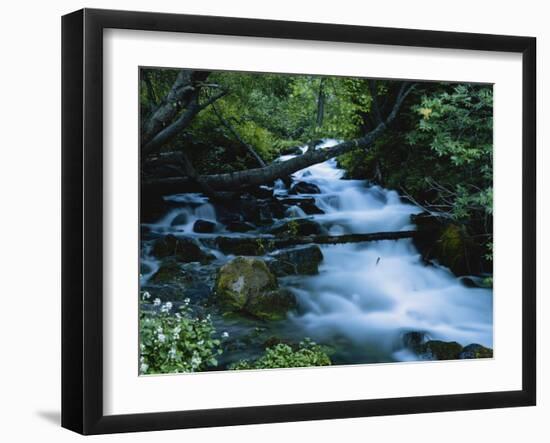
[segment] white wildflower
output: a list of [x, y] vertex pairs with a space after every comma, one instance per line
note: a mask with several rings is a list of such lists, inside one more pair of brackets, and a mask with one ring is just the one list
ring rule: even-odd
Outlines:
[[194, 353], [191, 359], [191, 364], [192, 368], [196, 368], [201, 364], [202, 360], [198, 354], [196, 353]]
[[222, 332], [221, 337], [223, 338], [227, 338], [229, 337], [229, 333], [227, 331], [223, 331], [225, 332]]
[[176, 357], [176, 351], [175, 347], [171, 347], [168, 353], [169, 358], [171, 359], [175, 359]]
[[161, 301], [160, 298], [156, 297], [158, 298], [155, 298], [153, 302], [154, 306], [159, 306], [161, 305]]
[[171, 310], [173, 305], [172, 304], [171, 302], [166, 302], [161, 308], [161, 312], [167, 313]]
[[145, 300], [146, 300], [150, 299], [151, 295], [148, 291], [144, 291], [142, 295], [142, 299]]
[[166, 336], [164, 334], [160, 333], [157, 336], [157, 337], [159, 341], [159, 342], [164, 343], [166, 340]]
[[185, 298], [183, 301], [185, 305], [188, 305], [190, 303], [190, 299], [189, 298]]

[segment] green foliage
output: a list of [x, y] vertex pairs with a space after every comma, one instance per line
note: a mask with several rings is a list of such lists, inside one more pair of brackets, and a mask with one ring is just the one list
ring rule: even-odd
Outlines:
[[[190, 372], [201, 371], [218, 365], [216, 356], [222, 352], [220, 348], [220, 340], [214, 338], [215, 331], [209, 316], [201, 319], [192, 316], [188, 305], [189, 299], [180, 307], [176, 313], [172, 313], [172, 304], [168, 302], [163, 304], [156, 298], [152, 305], [146, 301], [141, 302], [150, 306], [149, 308], [141, 307], [140, 312], [140, 374], [152, 374]], [[149, 293], [145, 292], [142, 297], [146, 300], [150, 297]]]
[[231, 366], [231, 369], [239, 370], [246, 369], [290, 368], [298, 367], [327, 366], [331, 364], [329, 356], [324, 352], [322, 347], [307, 338], [301, 342], [295, 351], [290, 345], [280, 343], [272, 347], [267, 348], [263, 356], [256, 360], [252, 361], [243, 360]]
[[460, 172], [461, 179], [454, 182], [432, 183], [439, 193], [439, 203], [448, 205], [451, 216], [457, 220], [464, 220], [473, 216], [475, 212], [481, 212], [488, 216], [492, 215], [493, 192], [492, 187], [492, 158], [493, 96], [491, 87], [460, 84], [451, 91], [423, 96], [420, 103], [411, 108], [420, 117], [416, 128], [409, 132], [406, 138], [410, 145], [415, 147], [429, 146], [441, 162], [447, 163], [449, 167]]

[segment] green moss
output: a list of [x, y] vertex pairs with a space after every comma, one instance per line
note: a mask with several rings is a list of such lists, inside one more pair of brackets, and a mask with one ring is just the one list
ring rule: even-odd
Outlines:
[[235, 310], [243, 310], [249, 299], [260, 294], [277, 288], [277, 282], [275, 277], [270, 271], [264, 261], [259, 259], [243, 257], [238, 257], [220, 268], [215, 287], [216, 295], [223, 304]]

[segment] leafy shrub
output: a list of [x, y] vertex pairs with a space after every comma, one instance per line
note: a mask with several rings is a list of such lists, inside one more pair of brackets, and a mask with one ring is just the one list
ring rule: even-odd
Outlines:
[[[172, 313], [172, 304], [169, 302], [162, 304], [158, 298], [154, 300], [152, 310], [142, 308], [140, 314], [140, 374], [151, 374], [189, 372], [201, 371], [217, 365], [216, 355], [221, 354], [220, 340], [214, 338], [215, 331], [209, 316], [201, 319], [192, 316], [188, 306], [189, 299], [179, 308], [178, 312]], [[149, 295], [146, 291], [143, 296], [146, 300]]]
[[327, 366], [331, 364], [330, 358], [323, 350], [321, 346], [306, 338], [304, 341], [300, 342], [298, 349], [294, 350], [291, 346], [281, 343], [266, 349], [264, 355], [258, 359], [253, 361], [243, 360], [231, 366], [230, 369], [238, 370], [247, 369], [289, 368], [299, 367], [322, 366]]

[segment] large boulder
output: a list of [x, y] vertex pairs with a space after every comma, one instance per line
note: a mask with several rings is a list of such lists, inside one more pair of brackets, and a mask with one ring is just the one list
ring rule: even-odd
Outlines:
[[482, 248], [472, 237], [468, 232], [465, 226], [460, 225], [445, 218], [426, 213], [411, 215], [411, 221], [416, 224], [418, 233], [413, 240], [416, 246], [426, 261], [436, 260], [441, 264], [451, 269], [454, 274], [458, 276], [479, 274], [483, 272], [484, 261]]
[[283, 276], [299, 274], [313, 275], [318, 274], [318, 267], [323, 259], [322, 251], [318, 245], [307, 245], [285, 250], [272, 254], [273, 259], [269, 263], [269, 268], [278, 276]]
[[264, 261], [256, 258], [237, 257], [219, 269], [215, 287], [216, 296], [222, 305], [234, 312], [244, 312], [263, 319], [278, 319], [284, 317], [287, 311], [297, 305], [293, 294], [288, 291], [278, 288], [277, 278], [269, 269]]
[[316, 185], [312, 183], [300, 181], [300, 182], [295, 183], [291, 188], [289, 192], [289, 194], [318, 194], [321, 192], [319, 187]]
[[176, 237], [172, 235], [169, 235], [157, 240], [154, 244], [152, 252], [156, 257], [161, 258], [172, 257], [181, 262], [198, 262], [205, 264], [215, 258], [213, 255], [206, 252], [202, 249], [198, 241], [194, 239], [186, 237]]

